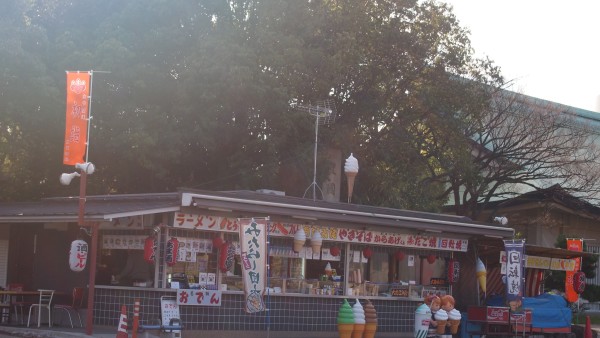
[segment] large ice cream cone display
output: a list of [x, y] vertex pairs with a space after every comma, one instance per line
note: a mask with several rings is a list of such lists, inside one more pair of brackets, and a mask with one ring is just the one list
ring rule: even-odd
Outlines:
[[450, 323], [451, 328], [451, 332], [452, 334], [456, 334], [458, 333], [458, 329], [461, 321], [461, 314], [458, 310], [454, 309], [452, 309], [448, 314], [448, 319]]
[[337, 320], [338, 332], [340, 338], [351, 338], [354, 330], [354, 316], [352, 308], [345, 298], [339, 310]]
[[294, 241], [293, 248], [294, 252], [300, 252], [302, 249], [306, 241], [306, 235], [302, 227], [300, 227], [296, 232], [294, 236]]
[[376, 311], [372, 303], [367, 299], [367, 303], [364, 308], [365, 316], [365, 329], [363, 334], [363, 338], [374, 338], [375, 333], [377, 329], [377, 316]]
[[311, 245], [313, 254], [318, 253], [320, 253], [321, 248], [322, 244], [322, 237], [320, 231], [315, 231], [312, 236], [311, 239]]
[[358, 173], [359, 168], [357, 159], [352, 154], [346, 159], [344, 169], [347, 178], [348, 188], [348, 203], [352, 202], [351, 201], [355, 179]]
[[357, 298], [356, 301], [352, 308], [355, 322], [353, 331], [352, 338], [363, 338], [363, 335], [365, 328], [366, 323], [365, 312], [360, 302]]
[[437, 323], [437, 334], [442, 335], [444, 334], [445, 330], [448, 320], [448, 314], [445, 310], [440, 310], [436, 312], [434, 316]]
[[486, 279], [487, 273], [486, 268], [481, 259], [477, 258], [476, 267], [476, 275], [478, 279], [481, 290], [485, 293], [486, 291]]

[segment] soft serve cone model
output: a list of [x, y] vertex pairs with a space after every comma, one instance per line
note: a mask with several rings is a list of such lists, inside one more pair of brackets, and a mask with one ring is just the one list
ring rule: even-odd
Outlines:
[[445, 332], [446, 327], [448, 319], [448, 314], [446, 311], [442, 310], [438, 310], [435, 314], [434, 316], [437, 323], [437, 334], [442, 336]]
[[363, 338], [363, 334], [365, 329], [366, 322], [364, 309], [357, 298], [355, 303], [352, 308], [355, 322], [353, 331], [352, 338]]
[[326, 265], [324, 271], [325, 269], [325, 275], [329, 276], [327, 277], [331, 276], [333, 271], [330, 263], [328, 262]]
[[293, 249], [294, 252], [300, 252], [302, 249], [305, 243], [306, 239], [306, 235], [302, 227], [299, 227], [294, 236], [294, 240]]
[[451, 332], [452, 334], [456, 334], [458, 333], [458, 329], [461, 321], [461, 314], [458, 310], [454, 309], [452, 309], [448, 314], [448, 318], [451, 325]]
[[345, 298], [339, 310], [337, 319], [338, 331], [340, 338], [352, 338], [352, 333], [354, 329], [354, 317], [352, 308]]
[[311, 245], [313, 254], [318, 253], [316, 254], [320, 253], [321, 248], [322, 244], [322, 237], [320, 231], [315, 231], [312, 236], [311, 239]]
[[352, 202], [351, 201], [355, 179], [358, 173], [359, 168], [357, 159], [352, 154], [346, 159], [344, 169], [345, 173], [347, 177], [348, 189], [348, 203]]
[[486, 277], [487, 273], [485, 265], [483, 263], [480, 258], [477, 258], [476, 267], [476, 275], [478, 279], [481, 290], [485, 293], [486, 291]]
[[367, 299], [367, 303], [364, 308], [365, 314], [365, 330], [363, 334], [363, 338], [374, 338], [377, 328], [377, 316], [376, 311], [372, 303]]

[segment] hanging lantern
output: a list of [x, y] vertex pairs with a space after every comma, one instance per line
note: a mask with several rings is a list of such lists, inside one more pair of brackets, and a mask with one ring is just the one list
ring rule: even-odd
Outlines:
[[574, 291], [578, 294], [581, 294], [585, 289], [586, 284], [585, 279], [586, 277], [584, 272], [582, 271], [578, 271], [580, 272], [575, 273], [573, 277], [573, 287]]
[[226, 259], [225, 260], [225, 267], [227, 271], [231, 270], [233, 268], [234, 262], [235, 253], [236, 249], [234, 244], [230, 243], [229, 244], [226, 251], [227, 251]]
[[220, 271], [224, 273], [228, 271], [227, 265], [226, 264], [229, 248], [231, 246], [228, 242], [224, 242], [220, 247], [219, 258], [218, 262]]
[[398, 251], [395, 252], [394, 256], [397, 261], [400, 261], [404, 259], [405, 255], [403, 251], [398, 250]]
[[447, 261], [448, 271], [447, 279], [449, 284], [451, 284], [457, 282], [459, 278], [460, 272], [460, 266], [459, 262], [453, 259], [451, 259]]
[[435, 256], [432, 254], [428, 256], [427, 257], [426, 259], [429, 264], [433, 264], [436, 260], [436, 256]]
[[372, 252], [373, 253], [371, 249], [367, 247], [363, 251], [363, 256], [368, 259], [372, 256]]
[[155, 263], [156, 252], [158, 247], [158, 240], [156, 236], [149, 236], [145, 239], [144, 250], [144, 260], [149, 263], [151, 264]]
[[218, 237], [213, 238], [212, 243], [213, 241], [213, 248], [220, 249], [221, 247], [224, 243], [223, 239], [221, 237], [217, 236]]
[[79, 240], [74, 240], [71, 244], [69, 255], [69, 265], [71, 270], [76, 272], [80, 272], [84, 270], [86, 266], [87, 259], [88, 253], [88, 245], [85, 241], [78, 239]]
[[330, 251], [331, 255], [335, 257], [339, 256], [341, 252], [340, 248], [336, 246], [332, 247], [331, 246]]
[[167, 241], [166, 250], [165, 260], [168, 266], [172, 266], [176, 264], [177, 262], [177, 257], [179, 249], [179, 242], [176, 237], [172, 237], [171, 239]]

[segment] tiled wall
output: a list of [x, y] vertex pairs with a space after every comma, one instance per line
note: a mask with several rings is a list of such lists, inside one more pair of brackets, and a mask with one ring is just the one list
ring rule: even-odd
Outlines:
[[[243, 293], [223, 293], [221, 307], [189, 306], [180, 306], [181, 321], [187, 330], [266, 330], [268, 326], [271, 331], [336, 331], [336, 320], [339, 308], [345, 297], [318, 297], [273, 295], [265, 298], [270, 311], [253, 314], [248, 314], [243, 311]], [[95, 291], [94, 322], [96, 325], [117, 326], [122, 305], [126, 304], [130, 326], [133, 316], [133, 305], [136, 298], [141, 300], [140, 321], [144, 324], [153, 324], [160, 318], [160, 296], [175, 296], [174, 290], [98, 287]], [[378, 332], [412, 332], [414, 328], [414, 312], [420, 302], [398, 299], [371, 299], [378, 315]], [[352, 306], [356, 299], [347, 299]], [[364, 307], [366, 301], [362, 298], [361, 303]]]

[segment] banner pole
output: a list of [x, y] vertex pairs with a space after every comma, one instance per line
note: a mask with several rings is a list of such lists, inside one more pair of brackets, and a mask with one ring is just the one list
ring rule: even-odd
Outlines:
[[[270, 336], [270, 310], [271, 312], [270, 305], [270, 291], [269, 287], [270, 283], [270, 267], [269, 258], [270, 240], [271, 238], [269, 229], [270, 223], [270, 217], [266, 217], [265, 219], [267, 222], [266, 231], [267, 229], [267, 236], [266, 249], [267, 255], [266, 266], [267, 274], [266, 278], [267, 286], [267, 311], [266, 316], [267, 334], [267, 338], [271, 337]], [[284, 282], [285, 284], [285, 279]]]
[[92, 106], [93, 80], [93, 74], [94, 72], [95, 71], [91, 70], [88, 72], [90, 76], [90, 88], [88, 98], [88, 103], [87, 130], [86, 147], [85, 158], [85, 162], [88, 162], [89, 154], [89, 146], [90, 136], [91, 128], [90, 130], [92, 115], [92, 109], [91, 104]]

